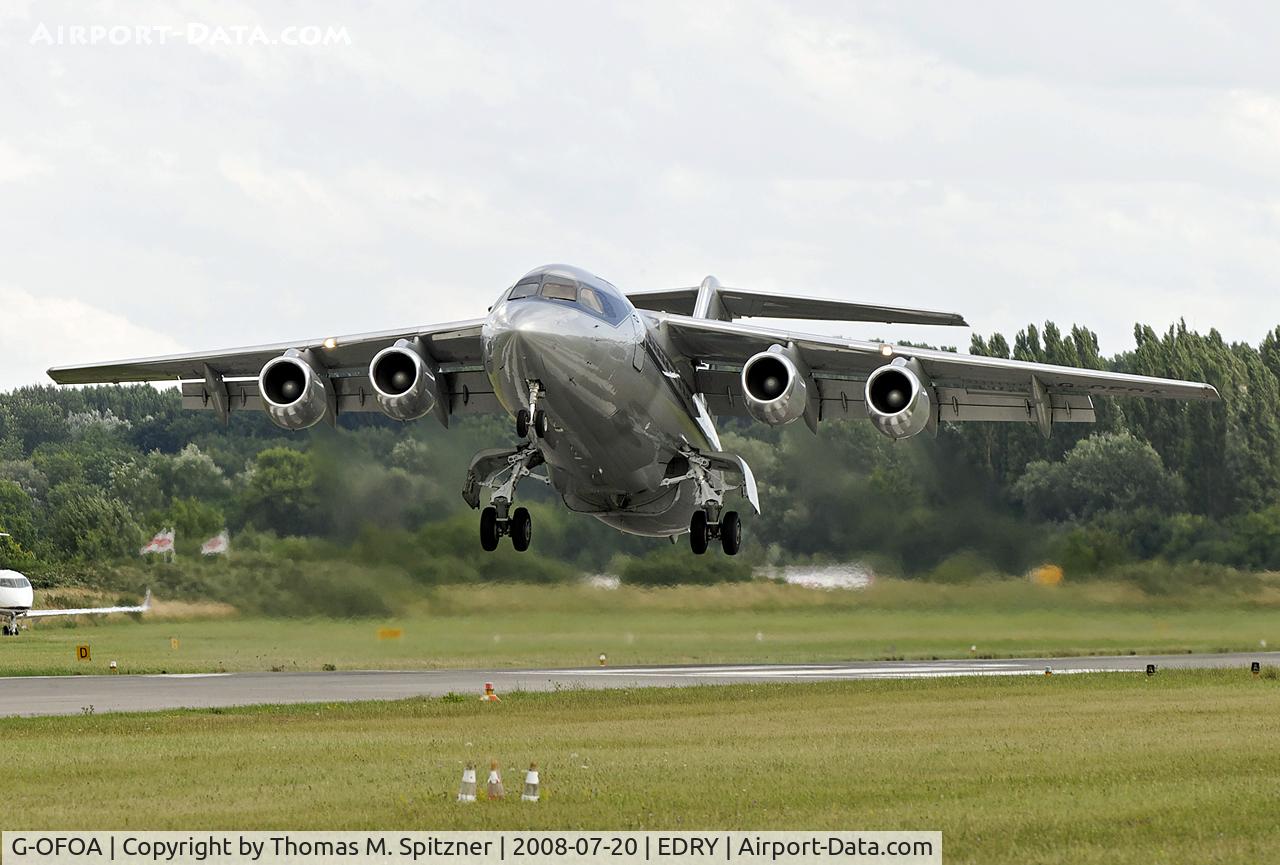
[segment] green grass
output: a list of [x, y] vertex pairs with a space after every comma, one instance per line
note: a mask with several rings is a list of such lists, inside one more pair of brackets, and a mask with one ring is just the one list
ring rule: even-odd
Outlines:
[[[1280, 608], [1274, 595], [1244, 598], [1208, 595], [1150, 598], [1130, 588], [1102, 584], [1050, 589], [1021, 583], [951, 586], [885, 581], [869, 590], [828, 592], [764, 583], [694, 588], [597, 590], [574, 587], [455, 587], [426, 593], [418, 608], [399, 618], [383, 620], [272, 620], [245, 618], [166, 619], [156, 614], [137, 622], [124, 616], [71, 623], [55, 620], [37, 622], [17, 640], [0, 639], [0, 674], [102, 673], [111, 659], [125, 672], [171, 672], [382, 668], [591, 666], [602, 651], [613, 665], [727, 662], [814, 662], [893, 657], [920, 658], [969, 656], [1018, 656], [1164, 652], [1172, 653], [1259, 649], [1261, 640], [1280, 648]], [[403, 629], [399, 640], [378, 640], [383, 626]], [[77, 662], [75, 645], [89, 643], [93, 660]]]
[[[734, 828], [942, 829], [947, 863], [1273, 862], [1278, 842], [1275, 807], [1280, 788], [1280, 681], [1233, 670], [1035, 677], [921, 680], [507, 695], [502, 704], [441, 700], [2, 720], [0, 726], [11, 783], [5, 808], [29, 828], [241, 829]], [[484, 766], [491, 757], [503, 762], [509, 791], [518, 789], [522, 768], [535, 759], [541, 767], [544, 801], [532, 806], [517, 799], [461, 805], [452, 800], [465, 761]]]

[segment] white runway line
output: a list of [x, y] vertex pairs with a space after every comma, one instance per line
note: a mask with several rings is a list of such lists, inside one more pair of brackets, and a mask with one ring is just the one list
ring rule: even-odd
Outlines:
[[215, 672], [211, 673], [181, 673], [171, 674], [167, 673], [155, 674], [142, 674], [146, 678], [179, 679], [215, 678], [224, 677], [228, 677], [232, 675], [231, 673], [221, 672]]
[[[654, 679], [684, 678], [689, 679], [752, 679], [756, 680], [922, 678], [952, 676], [1043, 675], [1043, 670], [1025, 663], [1006, 661], [993, 661], [984, 663], [922, 663], [901, 662], [886, 666], [803, 665], [787, 666], [759, 665], [718, 667], [624, 668], [586, 668], [570, 670], [550, 670], [526, 671], [528, 675]], [[1089, 669], [1054, 670], [1054, 672], [1119, 672], [1119, 669]]]

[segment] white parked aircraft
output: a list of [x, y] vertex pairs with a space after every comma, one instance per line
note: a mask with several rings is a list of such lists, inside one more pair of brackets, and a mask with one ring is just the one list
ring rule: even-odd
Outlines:
[[517, 550], [527, 550], [532, 532], [529, 511], [515, 505], [516, 484], [527, 478], [552, 485], [568, 507], [630, 534], [672, 538], [688, 532], [694, 553], [704, 553], [715, 538], [730, 556], [739, 550], [742, 526], [736, 511], [725, 508], [726, 493], [737, 492], [759, 513], [759, 498], [751, 470], [742, 456], [723, 452], [713, 417], [746, 416], [773, 426], [801, 420], [813, 430], [826, 418], [864, 418], [895, 440], [937, 430], [941, 423], [996, 421], [1029, 423], [1047, 435], [1055, 424], [1094, 421], [1093, 395], [1213, 401], [1218, 392], [1207, 384], [967, 355], [741, 324], [745, 317], [946, 325], [965, 325], [959, 314], [733, 289], [708, 276], [699, 286], [628, 294], [590, 273], [568, 265], [548, 265], [529, 272], [500, 294], [483, 319], [210, 352], [54, 368], [49, 375], [60, 384], [180, 380], [184, 407], [216, 411], [225, 421], [231, 413], [260, 409], [282, 428], [299, 430], [348, 412], [379, 411], [402, 422], [433, 415], [446, 427], [453, 415], [492, 412], [511, 415], [516, 441], [508, 448], [482, 450], [472, 458], [462, 496], [480, 514], [480, 541], [490, 551], [507, 535]]
[[122, 606], [91, 608], [40, 610], [33, 610], [33, 589], [29, 580], [21, 573], [11, 570], [0, 570], [0, 617], [3, 621], [2, 630], [5, 636], [18, 636], [20, 619], [78, 615], [93, 615], [114, 613], [147, 612], [151, 604], [151, 592], [147, 590], [143, 603], [138, 606]]

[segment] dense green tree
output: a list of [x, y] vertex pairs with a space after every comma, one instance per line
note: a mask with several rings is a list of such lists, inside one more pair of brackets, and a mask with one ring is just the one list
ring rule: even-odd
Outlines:
[[1147, 508], [1159, 513], [1169, 513], [1179, 508], [1184, 495], [1182, 481], [1166, 469], [1155, 449], [1128, 433], [1098, 435], [1081, 441], [1060, 461], [1040, 461], [1030, 464], [1011, 492], [1035, 519], [1055, 521], [1087, 519], [1105, 511]]
[[35, 506], [29, 494], [13, 481], [0, 480], [0, 532], [9, 533], [17, 544], [29, 549], [33, 548], [37, 540], [36, 527], [37, 514]]
[[286, 447], [266, 449], [258, 454], [247, 474], [243, 518], [245, 522], [285, 534], [311, 534], [320, 522], [320, 500], [316, 490], [316, 475], [310, 454]]
[[65, 558], [89, 561], [100, 561], [136, 554], [143, 535], [133, 516], [121, 501], [107, 497], [86, 483], [63, 483], [52, 488], [49, 494], [49, 506], [43, 533], [47, 542]]

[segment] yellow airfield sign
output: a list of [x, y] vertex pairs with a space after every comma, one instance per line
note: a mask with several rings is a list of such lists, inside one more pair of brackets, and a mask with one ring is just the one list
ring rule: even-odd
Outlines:
[[89, 644], [80, 644], [76, 646], [76, 656], [79, 661], [91, 661], [91, 652]]

